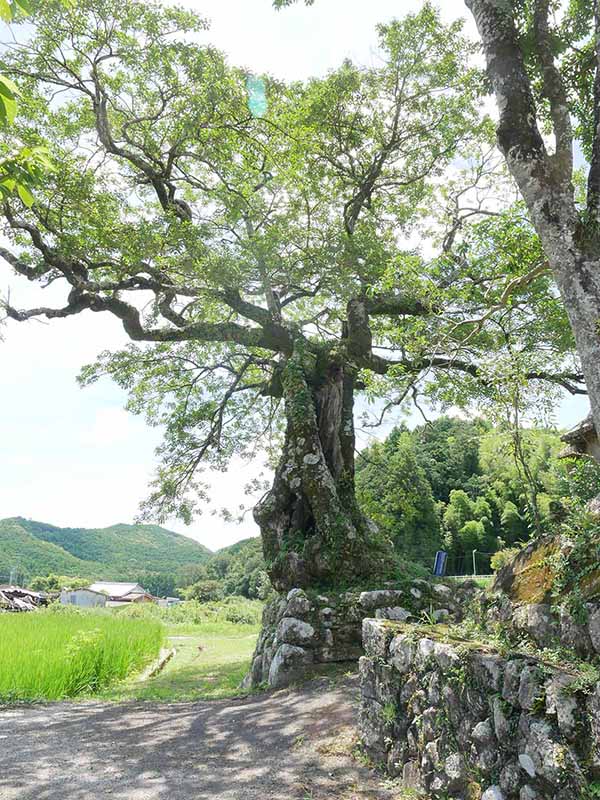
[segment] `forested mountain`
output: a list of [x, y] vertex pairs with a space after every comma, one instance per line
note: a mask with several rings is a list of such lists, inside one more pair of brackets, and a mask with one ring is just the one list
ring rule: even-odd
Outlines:
[[145, 573], [163, 574], [176, 572], [186, 565], [198, 565], [207, 562], [213, 553], [192, 539], [154, 525], [128, 525], [120, 524], [100, 529], [64, 528], [16, 517], [0, 520], [0, 576], [8, 576], [12, 568], [16, 568], [27, 577], [56, 573], [60, 575], [107, 579], [138, 578]]
[[557, 431], [536, 428], [522, 429], [517, 443], [512, 432], [505, 432], [482, 420], [471, 421], [442, 417], [409, 431], [404, 425], [395, 428], [384, 442], [378, 442], [363, 451], [357, 461], [357, 494], [363, 510], [388, 534], [403, 557], [431, 568], [435, 551], [444, 547], [450, 554], [450, 570], [460, 572], [472, 570], [472, 551], [477, 549], [479, 569], [489, 571], [490, 555], [501, 549], [524, 542], [537, 533], [548, 532], [561, 504], [561, 498], [568, 493], [565, 468], [556, 457], [562, 445]]

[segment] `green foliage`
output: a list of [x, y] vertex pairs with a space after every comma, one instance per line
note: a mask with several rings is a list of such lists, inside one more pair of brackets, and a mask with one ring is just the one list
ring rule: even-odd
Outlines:
[[216, 601], [222, 599], [223, 595], [222, 584], [216, 580], [199, 580], [186, 588], [183, 593], [186, 600], [195, 600], [202, 602]]
[[84, 588], [89, 586], [90, 582], [89, 578], [84, 578], [52, 574], [45, 576], [36, 576], [28, 582], [28, 587], [34, 591], [47, 592], [58, 592], [67, 587], [73, 589]]
[[412, 439], [409, 433], [404, 433], [390, 438], [385, 445], [375, 444], [362, 453], [358, 461], [356, 480], [357, 498], [364, 511], [392, 540], [398, 553], [408, 559], [427, 566], [431, 564], [435, 553], [441, 546], [441, 527], [432, 492], [424, 471], [418, 464]]
[[559, 475], [559, 491], [561, 496], [569, 497], [582, 504], [600, 495], [600, 465], [594, 458], [583, 457], [581, 458], [565, 458], [562, 462], [563, 467]]
[[71, 608], [58, 607], [53, 609], [21, 614], [0, 614], [0, 701], [33, 700], [54, 700], [94, 693], [140, 669], [157, 655], [164, 639], [164, 628], [158, 620], [135, 620], [114, 616], [109, 612], [78, 611]]
[[[397, 550], [404, 556], [431, 568], [433, 553], [442, 546], [450, 553], [449, 570], [471, 571], [472, 550], [477, 550], [479, 567], [487, 570], [486, 559], [497, 551], [528, 539], [532, 530], [529, 508], [529, 499], [520, 470], [510, 446], [511, 436], [481, 420], [470, 421], [441, 417], [410, 432], [405, 428], [396, 428], [383, 444], [376, 444], [366, 449], [358, 461], [357, 494], [363, 508], [393, 539]], [[555, 458], [561, 446], [558, 434], [545, 429], [527, 429], [522, 432], [523, 446], [529, 471], [536, 485], [542, 523], [546, 532], [552, 530], [561, 496], [571, 492], [571, 482], [578, 479]], [[600, 488], [589, 476], [586, 493], [596, 496]], [[581, 465], [584, 472], [591, 471], [592, 467]]]
[[62, 528], [21, 518], [10, 518], [0, 521], [0, 574], [7, 575], [14, 566], [26, 574], [42, 576], [52, 574], [85, 578], [135, 580], [151, 573], [174, 575], [184, 564], [205, 564], [211, 556], [210, 551], [192, 539], [154, 525], [117, 525], [102, 529]]
[[240, 597], [230, 596], [216, 602], [201, 603], [196, 600], [189, 600], [166, 608], [153, 604], [129, 604], [118, 609], [118, 614], [137, 619], [153, 618], [158, 619], [170, 626], [202, 625], [206, 623], [227, 623], [241, 625], [257, 625], [261, 622], [263, 605], [260, 601]]
[[490, 560], [490, 564], [493, 572], [497, 572], [512, 561], [520, 551], [519, 548], [505, 548], [493, 554]]

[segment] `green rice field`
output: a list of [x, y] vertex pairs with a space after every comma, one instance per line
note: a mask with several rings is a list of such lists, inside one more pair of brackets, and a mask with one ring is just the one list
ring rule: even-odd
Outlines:
[[0, 614], [0, 702], [65, 699], [98, 692], [138, 671], [157, 657], [165, 637], [164, 625], [156, 618], [134, 619], [104, 611], [79, 611], [75, 609], [49, 610], [30, 613]]

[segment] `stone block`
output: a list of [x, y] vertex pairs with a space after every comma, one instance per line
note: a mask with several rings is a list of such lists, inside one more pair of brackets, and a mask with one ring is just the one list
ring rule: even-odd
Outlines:
[[276, 640], [281, 643], [296, 645], [300, 647], [308, 647], [315, 642], [316, 632], [313, 626], [307, 622], [291, 617], [286, 616], [280, 622], [276, 631]]
[[313, 654], [309, 651], [299, 647], [284, 643], [279, 646], [274, 655], [270, 664], [268, 682], [272, 688], [281, 688], [287, 686], [299, 679], [304, 675], [307, 667], [313, 663]]

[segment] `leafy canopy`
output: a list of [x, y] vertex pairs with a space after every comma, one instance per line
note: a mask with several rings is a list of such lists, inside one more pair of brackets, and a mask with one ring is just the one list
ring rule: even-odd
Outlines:
[[[248, 456], [277, 432], [282, 364], [301, 348], [314, 385], [324, 364], [340, 359], [356, 374], [367, 393], [397, 406], [418, 387], [440, 402], [463, 404], [494, 396], [495, 385], [546, 379], [575, 392], [583, 391], [570, 336], [535, 236], [489, 154], [490, 127], [478, 110], [481, 75], [470, 65], [474, 47], [462, 36], [460, 22], [445, 26], [432, 6], [378, 28], [381, 63], [368, 69], [347, 62], [324, 78], [289, 85], [264, 77], [264, 97], [256, 98], [257, 85], [244, 71], [230, 67], [219, 52], [194, 41], [206, 22], [186, 10], [126, 0], [83, 0], [71, 6], [49, 1], [36, 9], [33, 38], [4, 55], [4, 71], [21, 86], [20, 111], [12, 130], [27, 147], [47, 147], [56, 165], [34, 199], [8, 197], [4, 209], [12, 244], [0, 254], [16, 273], [38, 283], [65, 286], [65, 306], [22, 309], [5, 300], [6, 315], [20, 321], [42, 316], [53, 320], [88, 311], [111, 313], [136, 343], [118, 353], [106, 353], [82, 374], [84, 383], [110, 373], [130, 394], [129, 408], [167, 429], [158, 474], [147, 508], [161, 517], [177, 513], [189, 521], [202, 490], [197, 477], [204, 461], [223, 470], [234, 455]], [[482, 199], [494, 187], [495, 211]], [[457, 170], [455, 158], [459, 149], [465, 166]]]

